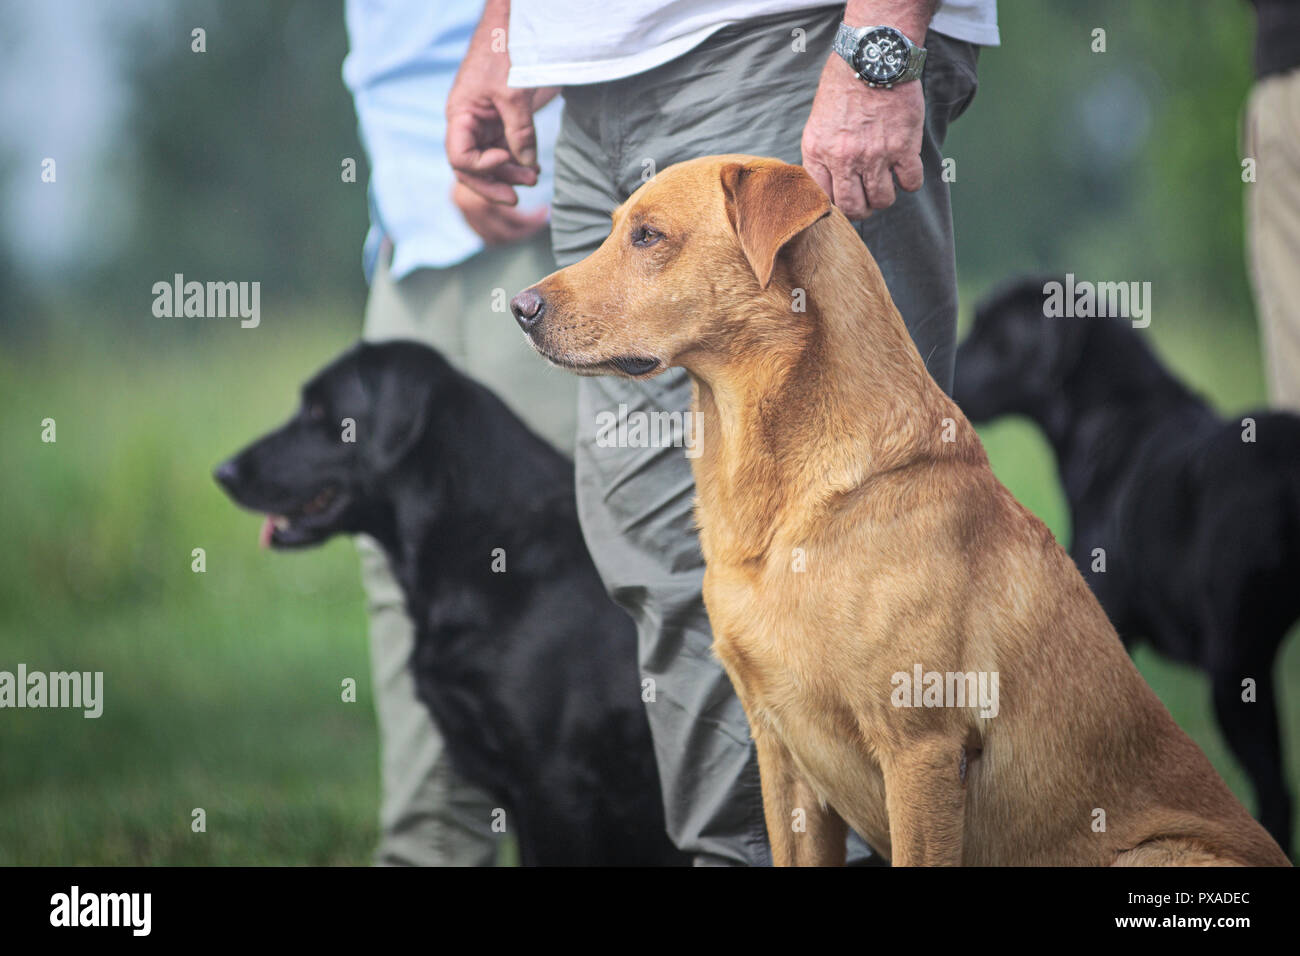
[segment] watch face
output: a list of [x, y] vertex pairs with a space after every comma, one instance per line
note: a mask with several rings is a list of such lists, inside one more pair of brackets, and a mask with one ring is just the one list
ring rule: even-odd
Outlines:
[[908, 62], [908, 48], [904, 37], [892, 28], [882, 27], [865, 34], [859, 45], [857, 60], [858, 72], [865, 81], [878, 84], [892, 83], [902, 75]]

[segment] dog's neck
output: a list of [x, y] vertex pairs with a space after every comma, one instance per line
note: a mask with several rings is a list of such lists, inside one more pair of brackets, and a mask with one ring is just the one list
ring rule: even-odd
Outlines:
[[[694, 461], [702, 544], [707, 558], [724, 553], [737, 560], [757, 560], [767, 553], [784, 522], [796, 522], [864, 487], [876, 475], [953, 453], [954, 444], [942, 441], [945, 428], [955, 433], [957, 446], [979, 446], [968, 423], [929, 375], [886, 288], [877, 265], [847, 220], [837, 213], [810, 228], [789, 252], [792, 279], [774, 282], [754, 302], [726, 318], [725, 348], [694, 350], [681, 360], [695, 383], [695, 409], [702, 417], [701, 455]], [[804, 313], [791, 309], [796, 287], [806, 294]], [[796, 538], [798, 527], [786, 528]]]
[[[560, 571], [573, 553], [582, 553], [570, 463], [520, 424], [496, 431], [490, 443], [481, 432], [474, 441], [459, 442], [446, 434], [424, 437], [414, 454], [418, 461], [437, 462], [437, 467], [402, 469], [382, 480], [383, 513], [367, 531], [379, 540], [416, 618], [435, 630], [451, 631], [477, 628], [483, 620], [501, 619], [549, 575]], [[488, 421], [506, 414], [504, 408], [476, 410], [473, 406], [465, 408], [465, 421]], [[474, 606], [474, 600], [490, 600], [496, 605], [495, 619]], [[470, 485], [491, 485], [491, 495]], [[517, 503], [509, 510], [501, 502]]]

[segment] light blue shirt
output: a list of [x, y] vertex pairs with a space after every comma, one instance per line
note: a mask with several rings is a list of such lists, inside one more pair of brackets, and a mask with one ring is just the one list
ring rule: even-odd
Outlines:
[[[364, 262], [367, 279], [371, 277], [383, 237], [393, 242], [392, 276], [399, 278], [418, 268], [454, 266], [482, 250], [484, 244], [452, 203], [450, 195], [455, 179], [445, 154], [445, 103], [482, 11], [482, 0], [346, 0], [346, 23], [351, 48], [342, 66], [343, 79], [354, 98], [362, 142], [369, 158], [371, 175], [368, 191], [371, 227], [365, 241]], [[527, 211], [549, 204], [552, 192], [551, 156], [558, 131], [560, 102], [549, 103], [535, 118], [541, 174], [537, 186], [519, 190], [519, 209]]]

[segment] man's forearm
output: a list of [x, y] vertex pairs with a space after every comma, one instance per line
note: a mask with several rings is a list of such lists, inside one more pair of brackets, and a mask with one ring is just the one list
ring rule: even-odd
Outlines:
[[930, 22], [942, 0], [848, 0], [843, 21], [853, 27], [885, 25], [894, 27], [918, 45], [923, 45]]
[[480, 18], [478, 27], [476, 31], [485, 31], [490, 35], [491, 30], [498, 27], [504, 29], [508, 27], [510, 0], [486, 0], [483, 12]]

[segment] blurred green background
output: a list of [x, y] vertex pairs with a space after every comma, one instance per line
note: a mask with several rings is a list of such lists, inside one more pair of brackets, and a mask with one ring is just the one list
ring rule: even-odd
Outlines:
[[[104, 716], [88, 721], [75, 711], [0, 710], [0, 863], [366, 863], [377, 834], [377, 753], [361, 587], [349, 541], [290, 556], [257, 550], [258, 518], [231, 507], [208, 477], [214, 463], [290, 412], [298, 384], [358, 335], [365, 292], [359, 250], [365, 227], [365, 165], [339, 69], [346, 47], [341, 4], [240, 0], [233, 2], [11, 5], [0, 41], [0, 180], [9, 213], [0, 242], [0, 508], [7, 547], [0, 550], [0, 669], [104, 671]], [[1002, 4], [1002, 48], [983, 53], [976, 103], [954, 127], [944, 153], [958, 162], [953, 195], [964, 306], [1011, 274], [1048, 269], [1094, 279], [1153, 282], [1153, 342], [1172, 367], [1226, 412], [1264, 402], [1258, 339], [1244, 268], [1238, 123], [1251, 80], [1252, 13], [1244, 2], [1053, 2]], [[1007, 420], [983, 431], [996, 470], [1014, 492], [1065, 540], [1069, 531], [1051, 457], [1030, 425]], [[262, 325], [242, 330], [235, 319], [155, 319], [151, 286], [177, 272], [199, 278], [261, 281]], [[1250, 795], [1212, 720], [1204, 677], [1139, 651], [1137, 663], [1165, 702], [1249, 805]], [[1280, 660], [1290, 780], [1300, 780], [1300, 654], [1291, 640]], [[41, 183], [40, 161], [58, 159], [58, 182]], [[207, 53], [189, 51], [194, 26], [207, 29]], [[342, 160], [358, 160], [357, 183], [340, 180]], [[42, 419], [57, 420], [57, 443], [41, 442]], [[341, 681], [357, 680], [357, 703], [342, 702]], [[193, 809], [207, 811], [207, 833], [191, 832]], [[1094, 28], [1106, 30], [1106, 53], [1090, 52]], [[191, 571], [192, 549], [206, 549], [206, 572]]]

